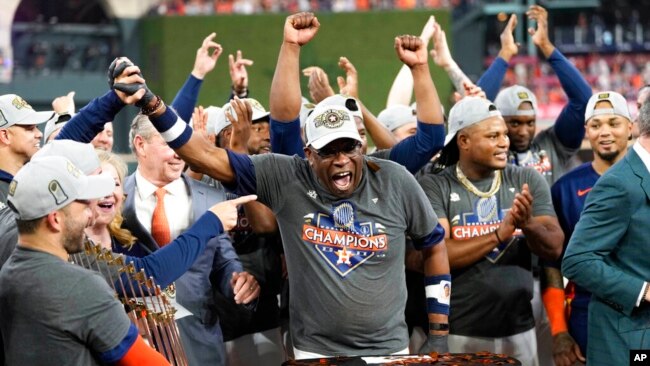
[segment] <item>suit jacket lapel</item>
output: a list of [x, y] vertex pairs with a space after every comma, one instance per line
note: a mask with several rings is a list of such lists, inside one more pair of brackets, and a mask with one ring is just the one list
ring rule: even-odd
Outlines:
[[209, 208], [206, 203], [207, 201], [206, 197], [207, 193], [204, 186], [200, 184], [195, 180], [184, 174], [183, 173], [182, 177], [185, 183], [189, 193], [192, 209], [192, 215], [191, 221], [192, 223], [199, 219], [203, 213], [205, 213]]
[[641, 180], [641, 186], [645, 193], [648, 200], [650, 200], [650, 174], [648, 171], [648, 169], [634, 149], [630, 148], [626, 156], [632, 170]]
[[134, 173], [126, 178], [124, 185], [124, 190], [127, 195], [124, 205], [122, 214], [124, 218], [123, 226], [131, 231], [133, 235], [137, 237], [140, 245], [142, 245], [147, 251], [152, 252], [160, 248], [159, 247], [149, 232], [145, 230], [145, 229], [137, 218], [135, 207], [136, 183]]

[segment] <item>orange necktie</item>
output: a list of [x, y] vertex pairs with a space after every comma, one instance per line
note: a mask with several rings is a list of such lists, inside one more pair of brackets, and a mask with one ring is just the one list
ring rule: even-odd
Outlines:
[[152, 217], [151, 232], [152, 236], [159, 246], [162, 247], [171, 241], [171, 235], [168, 221], [166, 216], [164, 202], [164, 197], [167, 192], [164, 188], [158, 188], [155, 193], [157, 201]]

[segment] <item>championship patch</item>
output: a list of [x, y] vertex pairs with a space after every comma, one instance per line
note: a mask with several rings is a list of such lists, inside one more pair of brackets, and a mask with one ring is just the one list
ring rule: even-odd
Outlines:
[[8, 193], [11, 197], [12, 196], [16, 193], [15, 192], [17, 185], [17, 181], [14, 180], [13, 179], [8, 188]]
[[317, 116], [316, 116], [314, 120], [316, 128], [323, 126], [330, 129], [334, 129], [339, 127], [346, 121], [350, 119], [348, 114], [342, 111], [334, 109], [329, 109]]
[[519, 99], [529, 99], [529, 96], [527, 92], [518, 92], [517, 95]]
[[65, 202], [69, 199], [69, 197], [64, 191], [61, 186], [59, 182], [55, 180], [52, 180], [48, 185], [48, 189], [54, 198], [57, 205], [59, 205]]
[[[475, 237], [490, 234], [499, 227], [508, 210], [500, 209], [497, 198], [493, 196], [488, 198], [480, 198], [475, 203], [474, 211], [462, 213], [459, 215], [455, 215], [450, 223], [451, 229], [450, 235], [453, 240], [466, 240]], [[500, 244], [484, 257], [490, 262], [495, 263], [499, 260], [512, 244], [516, 242], [516, 236], [522, 236], [521, 229], [516, 229], [511, 239]]]
[[320, 212], [306, 215], [303, 227], [302, 238], [305, 243], [311, 244], [318, 253], [332, 269], [342, 277], [346, 276], [372, 257], [384, 257], [388, 249], [388, 238], [384, 230], [384, 226], [378, 223], [368, 222], [361, 222], [357, 220], [355, 208], [351, 202], [343, 201], [333, 206], [330, 213]]
[[17, 109], [27, 108], [32, 109], [32, 107], [22, 98], [18, 96], [16, 96], [12, 101], [12, 103], [11, 104]]
[[608, 93], [602, 93], [598, 94], [598, 99], [609, 99], [610, 94]]

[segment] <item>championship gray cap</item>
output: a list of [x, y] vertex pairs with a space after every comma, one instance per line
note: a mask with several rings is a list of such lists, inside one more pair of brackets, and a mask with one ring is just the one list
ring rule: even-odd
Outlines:
[[107, 173], [99, 175], [87, 176], [68, 159], [58, 156], [49, 156], [31, 160], [19, 170], [10, 184], [8, 194], [8, 204], [17, 214], [20, 220], [31, 220], [43, 217], [54, 211], [60, 209], [77, 200], [90, 200], [102, 198], [112, 193], [115, 186], [115, 180]]
[[32, 159], [36, 159], [44, 157], [55, 156], [61, 156], [66, 158], [69, 160], [85, 174], [93, 174], [100, 166], [100, 162], [93, 146], [89, 143], [82, 143], [71, 140], [54, 140], [47, 143], [37, 152], [33, 155]]
[[[503, 116], [534, 116], [538, 109], [536, 96], [529, 89], [519, 85], [514, 85], [500, 91], [495, 99], [494, 103]], [[533, 110], [520, 110], [519, 108], [523, 102], [529, 102], [532, 106]]]
[[382, 110], [376, 118], [391, 131], [393, 131], [398, 128], [409, 123], [417, 123], [416, 110], [410, 106], [402, 105], [394, 105]]
[[[604, 91], [592, 95], [587, 104], [585, 112], [585, 122], [597, 115], [610, 114], [618, 115], [632, 121], [631, 115], [629, 111], [626, 99], [620, 94], [613, 91]], [[612, 106], [612, 108], [600, 109], [595, 109], [598, 102], [609, 102]]]
[[477, 97], [465, 97], [455, 104], [450, 110], [448, 124], [448, 132], [444, 144], [445, 146], [451, 142], [456, 134], [462, 129], [473, 125], [492, 117], [501, 117], [501, 114], [494, 104], [485, 98]]

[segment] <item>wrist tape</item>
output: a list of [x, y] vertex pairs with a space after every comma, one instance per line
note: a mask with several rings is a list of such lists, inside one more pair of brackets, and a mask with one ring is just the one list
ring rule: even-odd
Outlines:
[[432, 313], [449, 315], [450, 300], [451, 292], [451, 278], [450, 274], [443, 274], [445, 275], [427, 276], [425, 278], [425, 289], [427, 308], [427, 313]]

